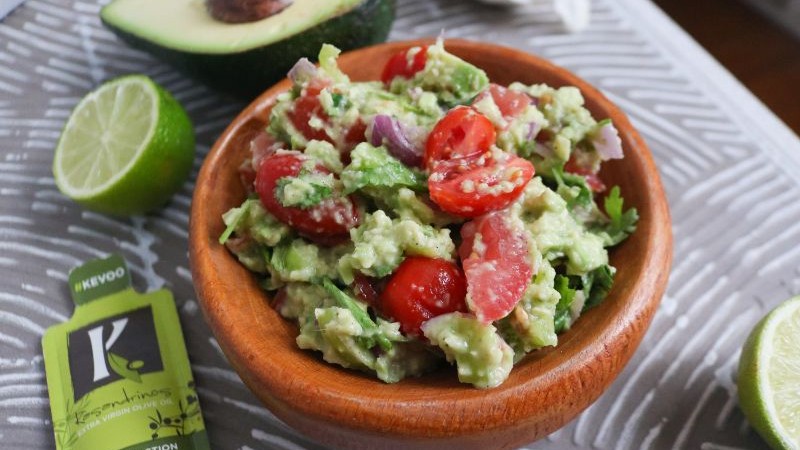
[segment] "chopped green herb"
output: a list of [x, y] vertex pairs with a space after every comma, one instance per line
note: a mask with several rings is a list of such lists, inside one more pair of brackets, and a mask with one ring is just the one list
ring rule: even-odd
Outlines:
[[604, 208], [610, 222], [604, 231], [608, 234], [606, 245], [611, 246], [618, 244], [630, 235], [635, 230], [638, 219], [638, 211], [634, 208], [630, 208], [623, 212], [623, 200], [620, 194], [619, 186], [614, 186], [604, 201]]
[[557, 192], [567, 201], [569, 209], [579, 205], [583, 206], [590, 205], [593, 197], [592, 192], [583, 176], [576, 174], [565, 172], [563, 166], [557, 166], [552, 168], [552, 174], [557, 184]]
[[556, 333], [559, 333], [569, 328], [571, 320], [571, 314], [570, 309], [576, 294], [576, 290], [570, 286], [570, 278], [571, 277], [559, 274], [555, 276], [554, 287], [560, 294], [560, 298], [556, 306], [556, 310], [554, 318], [555, 328]]
[[608, 265], [603, 265], [582, 277], [583, 287], [584, 292], [588, 293], [586, 301], [583, 307], [583, 311], [588, 309], [601, 303], [608, 294], [613, 283], [614, 275], [614, 269]]
[[238, 208], [234, 208], [223, 216], [223, 220], [227, 226], [223, 233], [219, 236], [219, 244], [224, 245], [239, 225], [244, 217], [248, 213], [250, 202], [244, 202], [242, 206]]
[[325, 278], [323, 281], [323, 286], [334, 299], [340, 307], [348, 309], [352, 314], [355, 319], [362, 327], [366, 331], [373, 331], [378, 344], [385, 351], [391, 350], [392, 346], [392, 342], [384, 335], [378, 331], [377, 324], [370, 318], [368, 313], [357, 305], [357, 301], [342, 291], [329, 279]]
[[343, 105], [346, 104], [346, 100], [342, 94], [338, 93], [333, 93], [331, 94], [332, 102], [334, 107], [338, 108]]

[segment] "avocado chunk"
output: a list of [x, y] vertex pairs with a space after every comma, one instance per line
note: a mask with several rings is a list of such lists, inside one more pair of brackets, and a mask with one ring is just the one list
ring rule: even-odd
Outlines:
[[214, 20], [201, 0], [114, 0], [101, 10], [101, 21], [123, 40], [135, 47], [145, 50], [217, 89], [247, 98], [252, 98], [284, 77], [298, 59], [315, 55], [323, 43], [331, 43], [344, 51], [385, 41], [394, 18], [395, 0], [296, 0], [278, 13], [257, 21], [234, 24]]

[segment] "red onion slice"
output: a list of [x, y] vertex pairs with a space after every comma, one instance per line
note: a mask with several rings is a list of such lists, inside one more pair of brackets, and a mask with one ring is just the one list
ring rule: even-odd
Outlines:
[[526, 137], [528, 141], [534, 140], [538, 133], [541, 129], [541, 125], [539, 123], [535, 122], [530, 122], [529, 125], [527, 137]]
[[306, 58], [301, 58], [289, 71], [287, 75], [290, 80], [296, 85], [299, 85], [316, 77], [317, 73], [317, 67]]
[[533, 153], [537, 154], [543, 158], [546, 159], [554, 157], [555, 153], [553, 149], [549, 144], [541, 143], [537, 143], [534, 148]]
[[591, 140], [592, 144], [602, 160], [604, 161], [614, 159], [620, 159], [624, 157], [621, 140], [617, 130], [610, 121], [601, 126], [594, 134]]
[[251, 156], [253, 170], [258, 171], [262, 161], [282, 147], [281, 143], [277, 142], [266, 132], [261, 132], [250, 142], [249, 149]]
[[399, 121], [387, 115], [376, 115], [373, 120], [371, 137], [370, 142], [374, 146], [385, 145], [389, 153], [406, 165], [414, 167], [419, 167], [422, 163], [423, 152], [421, 146], [414, 145], [410, 139], [407, 132]]

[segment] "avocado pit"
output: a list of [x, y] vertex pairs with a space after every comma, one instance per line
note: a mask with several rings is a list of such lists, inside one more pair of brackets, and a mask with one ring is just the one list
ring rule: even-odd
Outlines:
[[206, 6], [210, 15], [215, 19], [227, 23], [244, 23], [257, 21], [269, 17], [278, 13], [290, 5], [293, 0], [206, 0]]

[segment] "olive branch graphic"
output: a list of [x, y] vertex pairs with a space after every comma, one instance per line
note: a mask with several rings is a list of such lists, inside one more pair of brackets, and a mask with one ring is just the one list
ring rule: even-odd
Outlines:
[[108, 352], [107, 357], [108, 364], [115, 373], [124, 378], [138, 383], [142, 383], [139, 371], [144, 365], [144, 362], [140, 360], [129, 361], [123, 357], [112, 352]]
[[181, 398], [178, 403], [178, 412], [168, 415], [162, 414], [161, 410], [155, 408], [155, 415], [149, 415], [150, 422], [148, 426], [152, 433], [151, 436], [152, 440], [171, 435], [184, 436], [200, 430], [202, 423], [201, 411], [195, 389], [195, 385], [193, 381], [189, 381], [184, 388], [180, 389]]
[[59, 448], [63, 450], [69, 450], [74, 446], [78, 439], [78, 434], [77, 434], [79, 422], [77, 418], [84, 409], [88, 406], [90, 394], [87, 394], [76, 402], [69, 401], [67, 408], [66, 414], [64, 419], [54, 420], [54, 434]]

